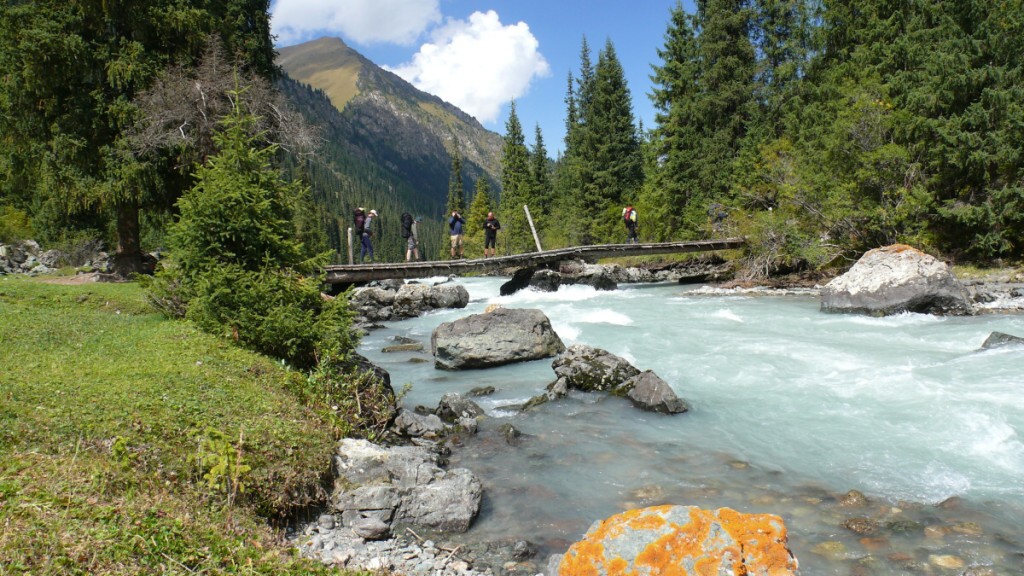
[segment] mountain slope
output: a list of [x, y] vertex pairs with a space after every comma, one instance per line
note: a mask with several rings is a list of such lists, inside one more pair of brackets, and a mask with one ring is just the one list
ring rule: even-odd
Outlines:
[[290, 78], [324, 93], [343, 118], [336, 126], [338, 133], [328, 135], [343, 138], [341, 144], [352, 156], [378, 165], [429, 199], [445, 201], [452, 155], [457, 151], [463, 158], [463, 177], [468, 192], [479, 177], [488, 178], [494, 190], [498, 189], [502, 140], [500, 136], [485, 129], [471, 116], [437, 97], [420, 91], [396, 75], [381, 69], [336, 38], [323, 38], [281, 49], [277, 62]]

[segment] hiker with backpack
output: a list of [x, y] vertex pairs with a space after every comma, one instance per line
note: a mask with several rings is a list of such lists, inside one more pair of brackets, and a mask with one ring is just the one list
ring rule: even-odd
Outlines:
[[413, 256], [417, 262], [420, 259], [418, 251], [418, 238], [417, 223], [420, 219], [414, 219], [410, 213], [406, 212], [401, 215], [402, 237], [407, 239], [407, 245], [406, 262], [410, 262]]
[[638, 244], [638, 239], [637, 230], [638, 226], [637, 221], [637, 213], [632, 205], [628, 205], [623, 211], [623, 220], [628, 233], [627, 243]]
[[494, 212], [488, 212], [488, 216], [484, 222], [485, 239], [484, 256], [486, 258], [493, 257], [495, 253], [496, 238], [497, 232], [501, 227], [500, 223], [493, 213]]
[[360, 263], [362, 263], [368, 254], [370, 263], [374, 261], [374, 252], [371, 238], [372, 236], [372, 225], [373, 221], [378, 215], [376, 210], [372, 209], [364, 217], [362, 214], [362, 207], [356, 210], [355, 222], [357, 234], [361, 237]]

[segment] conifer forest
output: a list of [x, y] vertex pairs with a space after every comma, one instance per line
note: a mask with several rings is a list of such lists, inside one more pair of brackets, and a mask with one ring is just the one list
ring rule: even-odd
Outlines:
[[[552, 159], [542, 133], [512, 107], [504, 132], [500, 173], [470, 174], [455, 142], [444, 165], [419, 166], [414, 176], [394, 177], [401, 164], [360, 156], [330, 103], [316, 90], [291, 80], [275, 66], [267, 0], [196, 1], [152, 0], [146, 10], [112, 9], [109, 4], [13, 0], [0, 9], [0, 241], [31, 237], [50, 245], [100, 237], [117, 250], [117, 265], [130, 272], [142, 252], [164, 247], [167, 229], [180, 215], [179, 199], [196, 185], [196, 170], [217, 156], [219, 121], [240, 106], [253, 115], [254, 141], [273, 146], [273, 161], [264, 167], [297, 184], [285, 215], [309, 256], [330, 252], [333, 262], [347, 262], [345, 238], [356, 205], [380, 211], [377, 260], [403, 261], [406, 241], [398, 235], [401, 212], [424, 216], [420, 232], [424, 257], [447, 258], [446, 215], [455, 207], [478, 218], [492, 208], [502, 221], [499, 254], [535, 250], [522, 205], [527, 204], [545, 248], [626, 241], [621, 208], [630, 203], [638, 210], [641, 242], [744, 236], [743, 272], [749, 279], [849, 262], [867, 249], [902, 241], [954, 262], [1019, 261], [1024, 253], [1024, 0], [697, 0], [693, 12], [679, 5], [666, 11], [663, 43], [651, 64], [652, 93], [632, 94], [611, 40], [593, 46], [581, 37], [577, 68], [567, 74], [564, 101], [548, 103], [563, 110], [567, 135]], [[657, 112], [653, 126], [640, 125], [633, 113], [634, 98], [650, 98]], [[479, 231], [470, 223], [468, 257], [477, 257]]]

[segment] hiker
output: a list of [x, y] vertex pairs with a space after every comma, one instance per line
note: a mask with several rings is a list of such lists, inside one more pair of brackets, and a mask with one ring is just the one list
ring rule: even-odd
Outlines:
[[401, 215], [402, 237], [407, 239], [407, 245], [406, 262], [410, 262], [414, 256], [416, 261], [420, 260], [418, 250], [418, 228], [417, 223], [423, 219], [414, 219], [410, 213], [406, 212]]
[[375, 209], [371, 209], [365, 218], [361, 235], [361, 241], [360, 264], [368, 254], [370, 263], [374, 261], [374, 253], [371, 239], [372, 233], [372, 225], [373, 221], [378, 215]]
[[456, 251], [458, 251], [458, 258], [463, 258], [463, 238], [465, 221], [458, 211], [452, 211], [449, 222], [451, 245], [451, 258], [456, 259]]
[[493, 213], [489, 211], [487, 217], [484, 222], [485, 239], [484, 256], [486, 258], [493, 257], [495, 254], [495, 249], [497, 232], [501, 227], [500, 223]]
[[727, 209], [721, 203], [714, 203], [708, 210], [709, 223], [710, 223], [713, 231], [720, 232], [722, 229], [724, 221], [728, 215]]
[[638, 244], [637, 227], [638, 229], [637, 220], [637, 213], [632, 205], [628, 205], [623, 211], [623, 218], [628, 234], [627, 243]]

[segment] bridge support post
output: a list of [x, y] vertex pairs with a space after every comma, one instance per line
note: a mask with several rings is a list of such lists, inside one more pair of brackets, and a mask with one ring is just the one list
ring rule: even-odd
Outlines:
[[347, 230], [347, 241], [348, 257], [348, 261], [349, 265], [354, 265], [354, 258], [353, 239], [352, 234], [353, 230], [350, 226]]
[[543, 250], [529, 210], [528, 206], [524, 204], [523, 206], [526, 216], [528, 222], [530, 227], [538, 252], [542, 252]]

